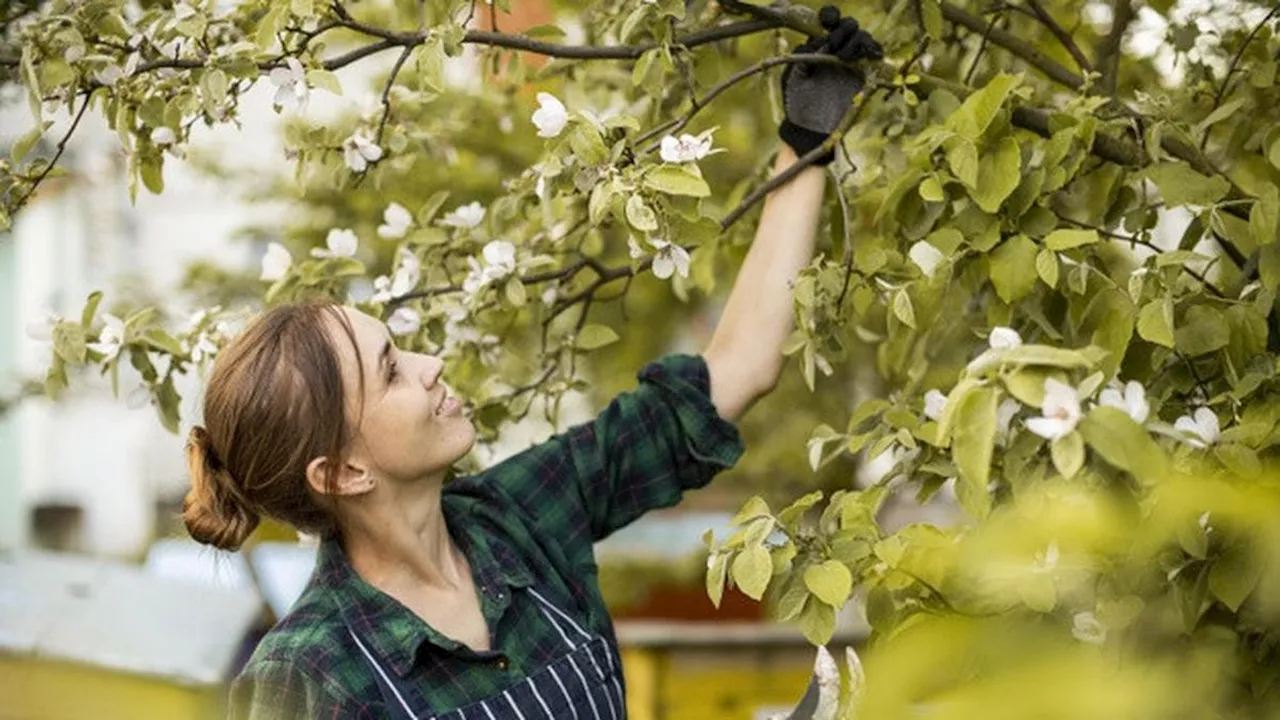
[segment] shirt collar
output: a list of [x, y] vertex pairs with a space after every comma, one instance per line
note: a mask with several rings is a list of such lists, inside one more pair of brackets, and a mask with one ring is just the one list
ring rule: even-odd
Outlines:
[[[327, 538], [320, 544], [313, 583], [334, 599], [347, 627], [366, 643], [402, 677], [412, 670], [424, 644], [430, 643], [450, 653], [469, 653], [469, 649], [431, 627], [401, 603], [364, 580], [352, 568], [338, 538]], [[472, 566], [477, 585], [497, 591], [482, 595], [482, 609], [489, 627], [495, 628], [510, 603], [512, 589], [527, 587], [532, 584], [532, 575], [526, 562], [503, 537], [494, 533], [488, 523], [479, 521], [471, 503], [458, 507], [446, 501], [444, 507], [447, 527]]]

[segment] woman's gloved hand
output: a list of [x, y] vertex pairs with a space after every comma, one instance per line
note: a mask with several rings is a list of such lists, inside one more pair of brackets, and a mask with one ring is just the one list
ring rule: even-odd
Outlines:
[[[782, 91], [785, 115], [779, 129], [779, 136], [801, 156], [819, 146], [837, 127], [856, 94], [862, 89], [864, 80], [860, 73], [849, 68], [815, 63], [788, 64], [782, 75]], [[828, 32], [827, 37], [815, 38], [795, 49], [793, 53], [826, 53], [846, 61], [883, 59], [883, 49], [875, 39], [861, 29], [855, 19], [841, 16], [837, 7], [828, 4], [819, 11], [819, 22]], [[833, 150], [820, 158], [818, 164], [825, 165], [835, 159]]]

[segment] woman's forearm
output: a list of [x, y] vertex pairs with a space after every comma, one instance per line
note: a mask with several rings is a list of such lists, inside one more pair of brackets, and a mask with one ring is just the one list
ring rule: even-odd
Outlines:
[[[767, 196], [753, 243], [740, 270], [713, 336], [704, 354], [711, 374], [712, 399], [722, 417], [733, 420], [776, 384], [784, 364], [782, 349], [794, 326], [792, 283], [800, 270], [809, 263], [814, 253], [817, 226], [825, 184], [823, 170], [819, 167], [810, 167]], [[777, 174], [797, 161], [794, 152], [783, 144], [772, 173]]]

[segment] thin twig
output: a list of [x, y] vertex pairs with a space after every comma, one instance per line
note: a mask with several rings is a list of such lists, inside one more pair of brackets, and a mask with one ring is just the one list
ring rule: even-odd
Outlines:
[[394, 63], [384, 87], [381, 97], [381, 103], [383, 107], [383, 112], [379, 122], [376, 134], [375, 144], [381, 146], [383, 134], [391, 112], [390, 95], [398, 75], [406, 61], [413, 51], [413, 47], [405, 47]]
[[830, 151], [843, 139], [844, 134], [856, 120], [869, 94], [878, 88], [869, 82], [854, 97], [837, 127], [822, 144], [811, 150], [785, 169], [751, 191], [738, 206], [724, 217], [720, 224], [722, 230], [726, 230], [739, 219], [754, 205], [775, 189], [787, 183]]
[[14, 203], [10, 212], [11, 216], [21, 209], [34, 193], [38, 187], [52, 171], [63, 154], [69, 141], [85, 114], [90, 104], [90, 97], [85, 97], [84, 102], [74, 117], [67, 131], [57, 144], [55, 153], [41, 173], [32, 181], [30, 186], [20, 199]]
[[[1254, 27], [1233, 58], [1221, 85], [1215, 95], [1214, 101], [1209, 111], [1210, 115], [1219, 108], [1225, 96], [1242, 57], [1248, 47], [1258, 33], [1280, 10], [1280, 2], [1277, 2], [1270, 12], [1258, 23]], [[1204, 151], [1209, 138], [1210, 128], [1206, 128], [1199, 148]]]
[[988, 25], [986, 30], [982, 35], [981, 41], [963, 81], [965, 85], [970, 85], [977, 68], [990, 40], [990, 33], [997, 28], [997, 24], [1003, 20], [1004, 16], [1002, 12], [995, 20]]
[[1091, 64], [1071, 35], [1048, 13], [1039, 0], [1025, 0], [1036, 18], [1054, 35], [1076, 62], [1081, 71], [1086, 73], [1092, 70]]

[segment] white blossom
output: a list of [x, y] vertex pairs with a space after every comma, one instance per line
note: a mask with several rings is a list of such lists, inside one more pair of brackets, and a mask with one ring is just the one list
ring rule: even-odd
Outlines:
[[1113, 407], [1124, 411], [1136, 422], [1140, 424], [1145, 423], [1149, 415], [1149, 408], [1144, 387], [1141, 383], [1131, 380], [1124, 385], [1123, 393], [1116, 382], [1117, 387], [1108, 387], [1099, 394], [1099, 405], [1107, 407]]
[[1104, 644], [1108, 629], [1096, 617], [1093, 612], [1082, 612], [1074, 615], [1072, 633], [1075, 638], [1083, 642], [1099, 645]]
[[354, 172], [360, 173], [365, 171], [370, 163], [380, 160], [384, 151], [361, 132], [356, 132], [345, 140], [343, 146], [344, 160], [349, 168]]
[[919, 267], [926, 277], [932, 278], [936, 270], [947, 258], [935, 247], [927, 241], [922, 240], [915, 243], [910, 249], [908, 253], [909, 258]]
[[440, 224], [460, 228], [473, 228], [479, 225], [485, 216], [486, 210], [480, 202], [472, 202], [456, 208], [448, 213], [440, 220]]
[[64, 59], [67, 63], [72, 64], [77, 62], [83, 58], [85, 54], [85, 46], [82, 44], [75, 44], [67, 47], [64, 51]]
[[538, 129], [538, 136], [546, 138], [557, 137], [563, 130], [567, 122], [567, 110], [560, 100], [550, 93], [540, 92], [535, 96], [539, 103], [539, 108], [533, 113], [531, 120]]
[[311, 255], [318, 258], [335, 257], [354, 257], [358, 247], [358, 239], [354, 231], [350, 229], [332, 228], [326, 236], [326, 248], [315, 248], [311, 249]]
[[998, 326], [992, 328], [989, 337], [989, 344], [992, 349], [1005, 349], [1018, 347], [1023, 344], [1023, 340], [1016, 330], [1006, 327]]
[[947, 400], [947, 396], [937, 389], [931, 389], [925, 394], [924, 401], [924, 413], [926, 417], [937, 422], [941, 421]]
[[470, 269], [468, 276], [464, 279], [463, 288], [468, 295], [473, 295], [491, 283], [502, 279], [516, 270], [515, 246], [508, 241], [494, 240], [486, 244], [482, 251], [483, 262], [479, 262], [473, 257], [467, 259]]
[[273, 282], [281, 279], [286, 275], [292, 263], [292, 256], [284, 246], [272, 241], [268, 246], [267, 250], [262, 259], [260, 279], [264, 281]]
[[405, 248], [401, 247], [398, 252], [398, 266], [392, 277], [380, 276], [374, 280], [375, 292], [371, 298], [373, 302], [384, 303], [394, 298], [402, 296], [412, 291], [416, 286], [420, 278], [420, 261], [412, 252]]
[[679, 245], [660, 238], [647, 238], [648, 242], [655, 250], [652, 265], [653, 274], [660, 279], [669, 279], [675, 272], [679, 272], [680, 276], [687, 278], [690, 260], [690, 255], [684, 248]]
[[104, 361], [110, 361], [117, 356], [123, 344], [125, 332], [124, 321], [114, 315], [107, 313], [103, 316], [105, 325], [98, 337], [98, 341], [86, 344], [90, 349], [104, 355]]
[[708, 131], [696, 136], [688, 134], [683, 134], [678, 138], [672, 135], [665, 135], [660, 144], [660, 155], [662, 160], [667, 163], [682, 163], [698, 161], [711, 153], [712, 141], [710, 136], [712, 131]]
[[392, 201], [384, 211], [383, 222], [377, 229], [378, 236], [384, 239], [393, 240], [403, 238], [414, 221], [412, 215], [406, 208]]
[[1045, 394], [1041, 417], [1029, 418], [1025, 423], [1028, 430], [1051, 441], [1059, 439], [1073, 431], [1081, 419], [1081, 409], [1077, 390], [1051, 377], [1046, 379], [1044, 384]]
[[273, 68], [269, 74], [269, 79], [277, 88], [272, 105], [278, 109], [294, 111], [300, 111], [305, 108], [309, 95], [309, 90], [306, 82], [305, 69], [297, 58], [290, 56], [285, 59], [286, 66]]
[[1016, 399], [1010, 398], [1004, 398], [997, 408], [996, 420], [998, 433], [1003, 436], [1009, 433], [1013, 419], [1021, 408], [1021, 404]]
[[121, 80], [132, 75], [136, 69], [139, 61], [139, 54], [133, 53], [127, 58], [123, 68], [114, 62], [95, 72], [95, 78], [104, 85], [113, 87]]
[[1175, 421], [1174, 428], [1189, 436], [1183, 439], [1190, 445], [1197, 448], [1204, 448], [1209, 445], [1215, 444], [1220, 438], [1220, 425], [1216, 414], [1210, 409], [1206, 407], [1200, 407], [1190, 416], [1181, 416]]
[[412, 308], [404, 307], [398, 307], [387, 320], [386, 324], [391, 333], [395, 335], [403, 335], [410, 334], [417, 331], [421, 325], [421, 319], [418, 312]]
[[195, 15], [196, 11], [195, 9], [185, 2], [179, 2], [174, 5], [173, 10], [174, 18], [179, 21], [186, 19]]
[[168, 127], [161, 126], [154, 129], [150, 135], [150, 140], [157, 146], [163, 147], [174, 144], [177, 139], [173, 130]]
[[559, 294], [557, 289], [554, 285], [546, 288], [540, 296], [541, 301], [545, 306], [549, 307], [553, 306], [557, 299]]

